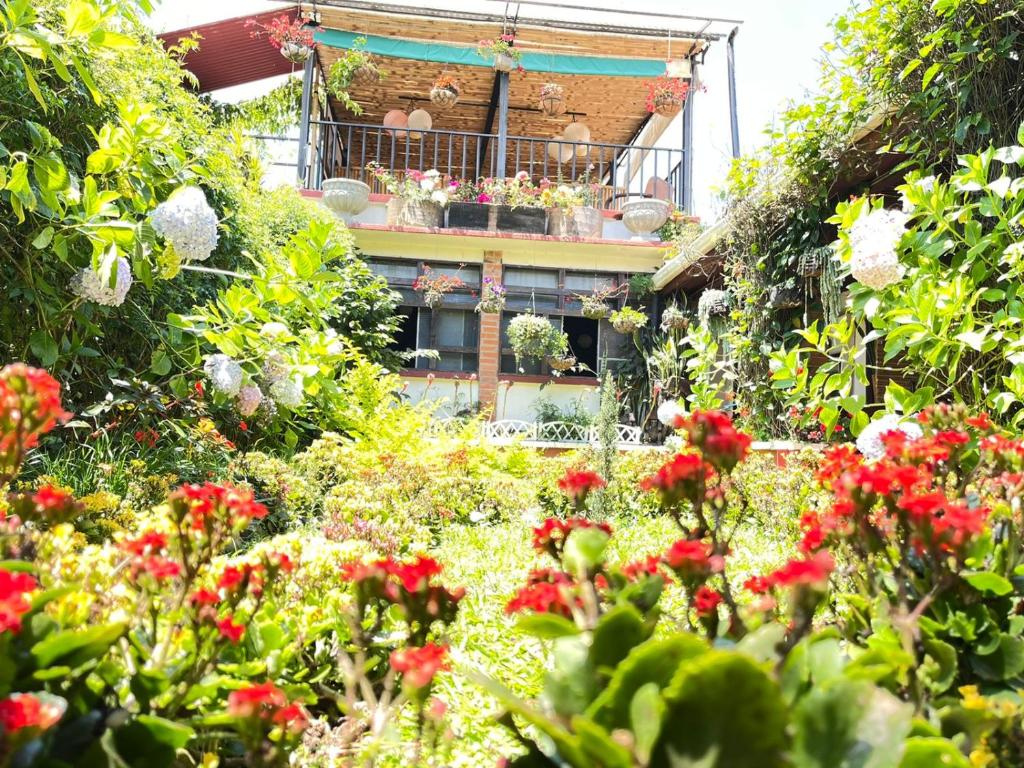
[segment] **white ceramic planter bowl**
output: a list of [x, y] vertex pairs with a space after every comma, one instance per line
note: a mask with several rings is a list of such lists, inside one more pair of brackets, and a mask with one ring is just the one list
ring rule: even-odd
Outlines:
[[322, 181], [323, 202], [330, 210], [341, 217], [346, 223], [350, 223], [353, 217], [365, 211], [369, 204], [370, 186], [358, 180], [345, 178], [330, 178]]
[[634, 235], [634, 240], [642, 240], [665, 224], [671, 212], [671, 205], [665, 201], [653, 199], [646, 199], [626, 202], [622, 208], [622, 222]]

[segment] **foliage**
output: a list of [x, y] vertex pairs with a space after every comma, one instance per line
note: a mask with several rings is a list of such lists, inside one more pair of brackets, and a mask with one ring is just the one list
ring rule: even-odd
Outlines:
[[530, 313], [516, 315], [510, 322], [507, 331], [509, 343], [517, 359], [517, 367], [523, 358], [541, 359], [549, 356], [554, 357], [566, 355], [568, 348], [568, 336], [550, 322], [548, 318]]
[[391, 173], [375, 162], [369, 162], [367, 167], [378, 181], [384, 186], [388, 193], [402, 199], [422, 202], [429, 201], [445, 207], [449, 201], [449, 194], [443, 187], [440, 171], [431, 169], [424, 172], [414, 169], [409, 169], [398, 175]]
[[330, 93], [340, 100], [345, 107], [355, 115], [361, 115], [364, 109], [349, 95], [349, 90], [359, 77], [376, 81], [386, 77], [387, 73], [379, 67], [372, 55], [364, 50], [367, 41], [365, 37], [355, 38], [353, 47], [348, 49], [333, 62], [327, 76], [327, 87]]
[[617, 332], [624, 333], [632, 333], [646, 325], [648, 319], [645, 313], [632, 307], [626, 306], [612, 312], [610, 316], [610, 321]]
[[[518, 48], [514, 45], [515, 41], [514, 35], [508, 34], [502, 34], [492, 39], [479, 40], [476, 53], [487, 60], [492, 60], [498, 56], [502, 55], [511, 57], [516, 64], [520, 63], [522, 56], [522, 50]], [[522, 69], [521, 64], [518, 68]]]

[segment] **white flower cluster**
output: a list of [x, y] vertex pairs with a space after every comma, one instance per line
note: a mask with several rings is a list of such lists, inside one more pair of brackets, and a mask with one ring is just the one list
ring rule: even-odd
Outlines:
[[173, 249], [185, 261], [205, 261], [216, 247], [218, 241], [217, 220], [216, 214], [210, 206], [203, 191], [197, 187], [188, 186], [178, 190], [152, 212], [150, 218], [153, 228], [171, 245]]
[[681, 453], [687, 446], [687, 441], [682, 435], [675, 433], [665, 438], [664, 447], [671, 453]]
[[880, 290], [899, 281], [901, 277], [899, 260], [896, 250], [904, 234], [907, 215], [899, 211], [878, 209], [859, 219], [850, 230], [849, 235], [851, 250], [851, 273], [855, 280], [875, 290]]
[[110, 286], [110, 281], [99, 272], [88, 267], [82, 269], [71, 279], [71, 289], [74, 294], [88, 301], [105, 306], [121, 306], [124, 301], [133, 281], [130, 265], [126, 259], [122, 257], [116, 260], [116, 278], [114, 286]]
[[260, 406], [263, 400], [263, 394], [257, 385], [247, 385], [240, 388], [238, 395], [238, 412], [244, 417], [251, 417], [257, 410]]
[[204, 370], [214, 389], [230, 396], [238, 395], [243, 379], [243, 372], [240, 365], [226, 354], [214, 354], [207, 359], [204, 365]]
[[286, 408], [293, 409], [297, 408], [302, 405], [304, 398], [304, 392], [302, 384], [294, 378], [283, 378], [273, 382], [270, 388], [270, 397], [279, 405]]
[[901, 431], [912, 439], [917, 439], [923, 436], [923, 431], [918, 424], [908, 420], [912, 417], [901, 417], [896, 414], [887, 414], [881, 418], [872, 422], [862, 430], [856, 441], [856, 448], [869, 460], [876, 460], [884, 457], [886, 450], [881, 436], [894, 431]]
[[666, 400], [660, 404], [657, 410], [657, 419], [664, 425], [671, 428], [675, 428], [677, 418], [686, 416], [687, 412], [684, 406], [677, 400]]
[[290, 332], [288, 326], [283, 323], [275, 321], [271, 321], [263, 324], [260, 330], [260, 336], [271, 340], [283, 335], [288, 335]]
[[703, 292], [700, 297], [698, 303], [698, 316], [702, 322], [706, 322], [709, 316], [720, 315], [727, 313], [730, 303], [730, 297], [727, 291], [715, 289], [708, 289]]

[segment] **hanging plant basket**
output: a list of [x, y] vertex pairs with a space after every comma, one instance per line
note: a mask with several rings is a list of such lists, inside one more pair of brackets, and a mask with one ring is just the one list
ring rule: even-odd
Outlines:
[[423, 295], [423, 299], [426, 306], [431, 309], [439, 308], [443, 304], [444, 298], [444, 294], [436, 291], [426, 291]]
[[380, 70], [370, 62], [368, 63], [358, 67], [352, 72], [352, 82], [357, 85], [368, 86], [376, 85], [380, 80]]
[[601, 320], [607, 318], [612, 311], [610, 306], [602, 300], [596, 297], [590, 296], [581, 296], [582, 312], [583, 316], [589, 319], [596, 320]]
[[460, 93], [456, 88], [450, 87], [442, 87], [434, 86], [430, 92], [430, 99], [433, 104], [443, 108], [449, 108], [453, 106], [457, 103]]
[[667, 332], [677, 330], [685, 330], [690, 322], [683, 311], [674, 305], [670, 305], [664, 311], [662, 315], [661, 326], [663, 332]]
[[565, 357], [568, 347], [568, 338], [566, 334], [553, 326], [546, 318], [528, 312], [516, 316], [510, 321], [507, 331], [509, 344], [518, 361], [527, 358], [540, 359]]
[[498, 314], [504, 309], [506, 301], [506, 292], [504, 287], [499, 283], [489, 277], [485, 277], [481, 288], [480, 299], [476, 307], [476, 311], [487, 314]]
[[547, 83], [541, 88], [539, 105], [541, 112], [547, 116], [552, 117], [558, 116], [564, 114], [566, 110], [566, 105], [564, 97], [564, 89], [561, 85], [554, 83]]
[[714, 289], [708, 289], [703, 292], [698, 302], [698, 315], [702, 321], [706, 321], [708, 317], [721, 316], [728, 314], [730, 306], [730, 296], [726, 291]]
[[682, 107], [682, 101], [671, 94], [658, 94], [653, 98], [654, 112], [665, 117], [673, 117], [678, 114]]
[[300, 64], [306, 61], [312, 52], [312, 47], [301, 43], [288, 41], [281, 44], [280, 51], [281, 55], [289, 61], [296, 64]]
[[613, 327], [618, 333], [625, 334], [631, 334], [637, 331], [647, 323], [647, 317], [639, 311], [629, 307], [625, 307], [616, 311], [611, 314], [610, 320]]
[[770, 288], [768, 296], [768, 302], [770, 307], [774, 309], [790, 309], [802, 306], [803, 302], [800, 290], [794, 287], [779, 286], [777, 285]]
[[517, 65], [516, 59], [513, 56], [506, 53], [496, 53], [494, 56], [493, 67], [496, 71], [505, 72], [511, 72], [516, 69]]
[[571, 356], [546, 356], [545, 361], [552, 370], [559, 372], [564, 372], [570, 369], [576, 365], [577, 361], [575, 357]]
[[825, 259], [827, 255], [826, 251], [831, 250], [827, 246], [823, 248], [817, 248], [802, 252], [799, 257], [797, 266], [799, 275], [803, 277], [814, 277], [820, 275]]

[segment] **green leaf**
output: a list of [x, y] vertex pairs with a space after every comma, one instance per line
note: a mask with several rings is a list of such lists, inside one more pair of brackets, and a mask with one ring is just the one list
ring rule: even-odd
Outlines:
[[784, 754], [787, 744], [787, 723], [786, 708], [777, 685], [760, 666], [745, 656], [734, 652], [713, 650], [683, 662], [671, 684], [663, 693], [667, 706], [666, 721], [676, 725], [664, 730], [652, 755], [650, 768], [667, 768], [689, 761], [712, 760], [707, 764], [716, 768], [781, 768], [787, 764]]
[[49, 245], [52, 240], [54, 234], [54, 230], [52, 226], [47, 226], [39, 232], [39, 234], [33, 239], [32, 244], [37, 250], [43, 250]]
[[589, 651], [589, 660], [594, 670], [600, 671], [604, 669], [613, 670], [632, 650], [650, 637], [653, 627], [645, 623], [638, 609], [630, 604], [623, 604], [612, 609], [600, 618], [593, 632], [593, 636]]
[[521, 616], [516, 625], [520, 631], [542, 639], [550, 639], [579, 634], [580, 630], [571, 620], [559, 615], [550, 613], [538, 613]]
[[837, 679], [823, 686], [817, 687], [801, 700], [794, 713], [796, 732], [793, 754], [795, 768], [897, 768], [902, 754], [903, 743], [910, 730], [913, 708], [886, 691], [864, 680]]
[[571, 532], [564, 546], [564, 560], [567, 568], [572, 574], [581, 575], [587, 572], [591, 572], [604, 561], [605, 551], [608, 545], [610, 536], [602, 530], [595, 527], [589, 528], [579, 528]]
[[907, 739], [902, 760], [897, 768], [970, 768], [970, 762], [951, 741], [938, 737], [915, 737]]
[[970, 659], [971, 666], [976, 673], [985, 680], [998, 681], [1009, 680], [1024, 672], [1024, 640], [1007, 634], [1001, 634], [999, 644], [994, 652], [985, 655], [971, 654]]
[[148, 768], [169, 768], [174, 762], [177, 750], [184, 748], [195, 735], [194, 730], [184, 724], [149, 715], [139, 715], [135, 720], [114, 731], [114, 742], [118, 756], [131, 765], [144, 765]]
[[44, 367], [51, 367], [57, 360], [59, 355], [59, 351], [57, 343], [45, 329], [38, 329], [33, 331], [29, 338], [29, 345], [32, 352]]
[[986, 571], [969, 574], [964, 576], [964, 580], [976, 590], [984, 592], [989, 592], [998, 596], [1004, 596], [1013, 592], [1013, 586], [1009, 580], [998, 574]]
[[661, 697], [661, 689], [657, 683], [651, 682], [640, 687], [634, 695], [630, 705], [630, 724], [634, 737], [634, 748], [643, 763], [649, 762], [651, 753], [660, 734], [666, 708], [665, 704]]
[[126, 632], [127, 626], [124, 622], [92, 627], [80, 630], [65, 630], [52, 634], [32, 647], [31, 652], [39, 667], [47, 667], [59, 662], [73, 668], [100, 657]]

